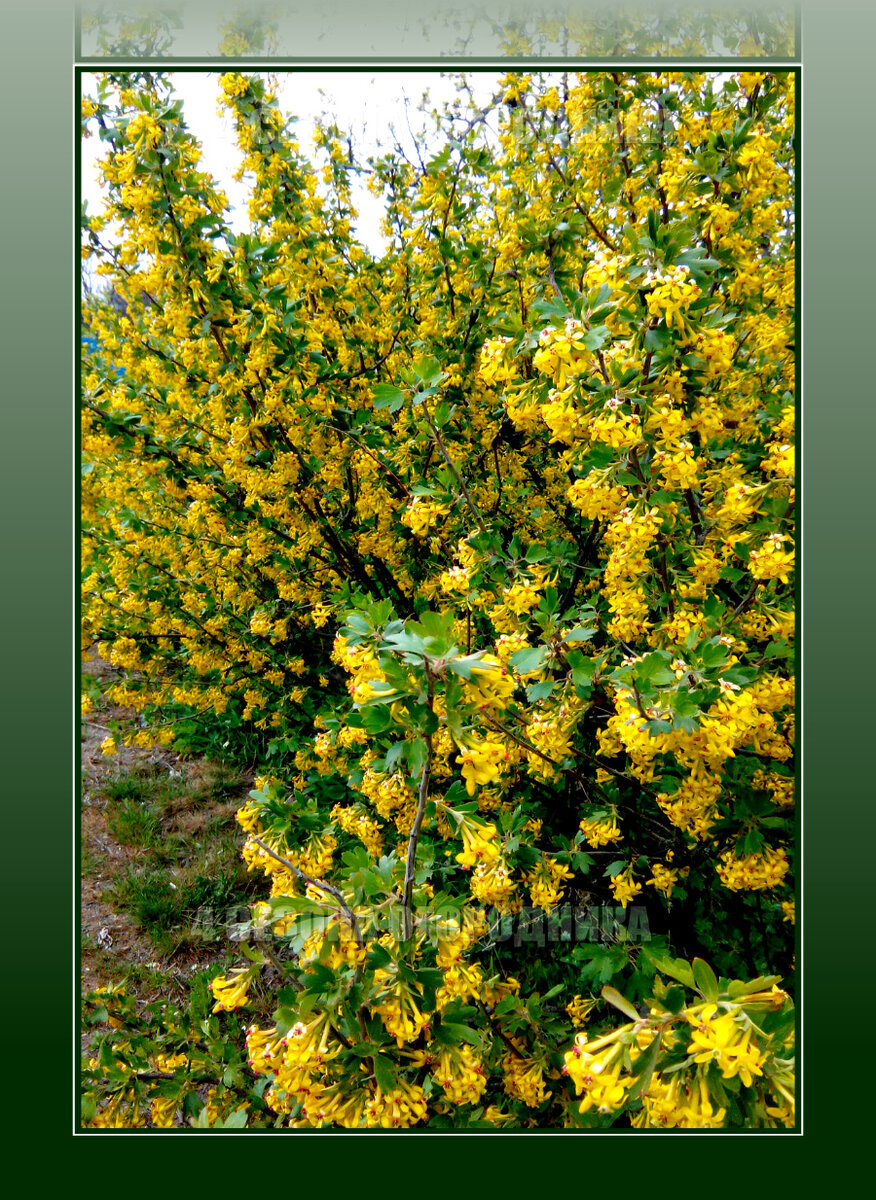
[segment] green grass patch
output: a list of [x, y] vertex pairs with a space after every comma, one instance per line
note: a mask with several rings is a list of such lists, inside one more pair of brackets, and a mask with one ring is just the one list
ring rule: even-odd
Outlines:
[[108, 859], [108, 855], [93, 845], [88, 845], [83, 847], [81, 858], [81, 871], [84, 876], [93, 876], [97, 875], [102, 871], [106, 864]]
[[[260, 882], [247, 872], [240, 853], [244, 837], [235, 819], [236, 808], [245, 801], [249, 781], [238, 772], [220, 765], [210, 764], [193, 778], [170, 775], [167, 770], [153, 765], [140, 765], [107, 781], [102, 789], [107, 830], [118, 843], [137, 850], [136, 857], [117, 862], [104, 894], [115, 909], [129, 913], [161, 954], [170, 954], [184, 945], [203, 942], [203, 926], [221, 927], [228, 912], [252, 902]], [[84, 870], [97, 861], [94, 851], [83, 857]]]
[[108, 805], [106, 817], [108, 832], [121, 844], [134, 847], [146, 847], [160, 845], [161, 820], [159, 811], [150, 804], [136, 797], [125, 797]]
[[177, 886], [173, 885], [168, 872], [162, 869], [137, 869], [129, 866], [124, 873], [116, 877], [110, 889], [111, 898], [116, 905], [128, 912], [145, 928], [159, 932], [170, 930], [182, 916]]

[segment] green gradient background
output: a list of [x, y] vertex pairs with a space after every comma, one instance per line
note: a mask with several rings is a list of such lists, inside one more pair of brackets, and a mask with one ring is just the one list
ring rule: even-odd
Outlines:
[[[876, 12], [863, 2], [813, 3], [803, 5], [804, 526], [803, 742], [804, 746], [804, 1137], [735, 1140], [732, 1147], [737, 1186], [748, 1188], [751, 1165], [814, 1151], [845, 1167], [868, 1108], [861, 1078], [868, 1054], [873, 961], [865, 885], [873, 836], [872, 705], [872, 462], [874, 445], [872, 256], [874, 179], [870, 66]], [[4, 243], [2, 480], [4, 484], [6, 680], [2, 698], [6, 754], [6, 929], [3, 964], [15, 983], [3, 990], [8, 1047], [27, 1056], [7, 1074], [5, 1090], [22, 1136], [70, 1143], [72, 1128], [73, 1009], [78, 988], [72, 949], [74, 912], [72, 831], [75, 803], [73, 357], [75, 331], [73, 6], [57, 0], [6, 8], [4, 28], [2, 202]], [[652, 1167], [648, 1177], [627, 1168], [629, 1142], [548, 1138], [458, 1138], [449, 1146], [420, 1136], [392, 1140], [392, 1160], [409, 1159], [405, 1176], [389, 1168], [394, 1190], [408, 1178], [421, 1191], [422, 1167], [443, 1189], [474, 1178], [464, 1166], [474, 1155], [496, 1191], [510, 1167], [516, 1184], [591, 1186], [610, 1168], [613, 1185], [642, 1189], [666, 1157], [691, 1165], [691, 1137], [661, 1137], [664, 1148], [638, 1133], [635, 1161]], [[370, 1137], [347, 1143], [339, 1160], [337, 1142], [298, 1137], [295, 1148], [295, 1175], [338, 1162], [342, 1172], [389, 1161], [389, 1147]], [[711, 1170], [689, 1178], [698, 1193], [722, 1176], [712, 1137], [695, 1149], [710, 1156]], [[105, 1163], [104, 1140], [88, 1154]], [[433, 1171], [453, 1154], [453, 1171]], [[410, 0], [409, 9], [427, 9], [426, 0]], [[125, 1160], [133, 1150], [130, 1137], [123, 1137]], [[69, 1145], [78, 1156], [85, 1138]]]

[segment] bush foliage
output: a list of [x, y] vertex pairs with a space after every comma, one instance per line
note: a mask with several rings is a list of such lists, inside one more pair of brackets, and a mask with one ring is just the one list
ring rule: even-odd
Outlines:
[[[239, 816], [247, 865], [267, 879], [245, 928], [241, 968], [213, 979], [214, 1015], [139, 1017], [124, 999], [89, 1074], [87, 1118], [92, 1125], [225, 1121], [312, 1127], [779, 1127], [794, 1124], [792, 985], [794, 897], [794, 75], [594, 72], [572, 76], [506, 75], [482, 108], [459, 79], [459, 101], [433, 113], [416, 162], [397, 148], [361, 161], [343, 131], [325, 121], [308, 159], [262, 77], [228, 73], [218, 81], [251, 188], [249, 233], [231, 232], [227, 199], [204, 171], [178, 101], [160, 75], [106, 75], [83, 109], [84, 130], [103, 139], [107, 210], [83, 221], [83, 252], [109, 286], [83, 303], [83, 639], [124, 672], [112, 698], [142, 715], [121, 737], [258, 760], [260, 776]], [[379, 255], [356, 241], [351, 186], [357, 177], [384, 201], [387, 249]], [[274, 1014], [247, 1030], [247, 1070], [230, 1016], [269, 993]]]

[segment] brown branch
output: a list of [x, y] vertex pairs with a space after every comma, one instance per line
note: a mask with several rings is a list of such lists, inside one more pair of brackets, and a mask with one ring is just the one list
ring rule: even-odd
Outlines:
[[462, 477], [450, 456], [445, 446], [439, 430], [433, 421], [424, 402], [422, 406], [425, 419], [432, 433], [433, 438], [447, 465], [453, 474], [474, 517], [480, 532], [486, 533], [486, 528], [480, 512], [474, 502]]
[[530, 743], [520, 738], [509, 729], [493, 719], [481, 709], [480, 715], [491, 726], [508, 737], [523, 748], [528, 752], [535, 754], [553, 766], [557, 767], [560, 765], [558, 761], [552, 758], [538, 749]]
[[692, 491], [688, 487], [683, 493], [690, 516], [695, 536], [695, 541], [697, 545], [701, 545], [704, 540], [706, 531], [703, 524], [701, 511]]
[[[415, 870], [416, 852], [425, 811], [431, 774], [433, 755], [432, 735], [427, 733], [424, 737], [427, 749], [427, 756], [419, 786], [417, 810], [408, 843], [404, 881], [402, 893], [403, 938], [406, 942], [410, 940], [413, 930], [412, 914], [410, 909]], [[427, 707], [432, 713], [434, 700], [434, 677], [427, 662], [423, 661], [427, 678]]]
[[[573, 206], [584, 218], [597, 238], [611, 251], [617, 252], [617, 247], [595, 223], [586, 209], [575, 198], [570, 195], [570, 199]], [[557, 163], [551, 152], [547, 151], [549, 163], [564, 185], [571, 193], [571, 185], [569, 179]], [[522, 111], [525, 121], [536, 138], [540, 137], [524, 105]]]
[[333, 896], [338, 902], [339, 906], [350, 923], [354, 937], [360, 949], [364, 947], [364, 942], [357, 918], [340, 891], [332, 885], [308, 875], [302, 871], [287, 859], [278, 854], [259, 837], [252, 835], [252, 840], [258, 845], [273, 859], [289, 870], [301, 881]]

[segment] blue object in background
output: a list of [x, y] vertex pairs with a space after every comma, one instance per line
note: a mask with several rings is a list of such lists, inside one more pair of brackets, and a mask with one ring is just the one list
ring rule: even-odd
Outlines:
[[[99, 344], [96, 338], [89, 335], [82, 335], [81, 338], [82, 345], [87, 348], [90, 353], [97, 354], [99, 351]], [[125, 368], [112, 366], [112, 368], [117, 376], [122, 377], [125, 373]]]

